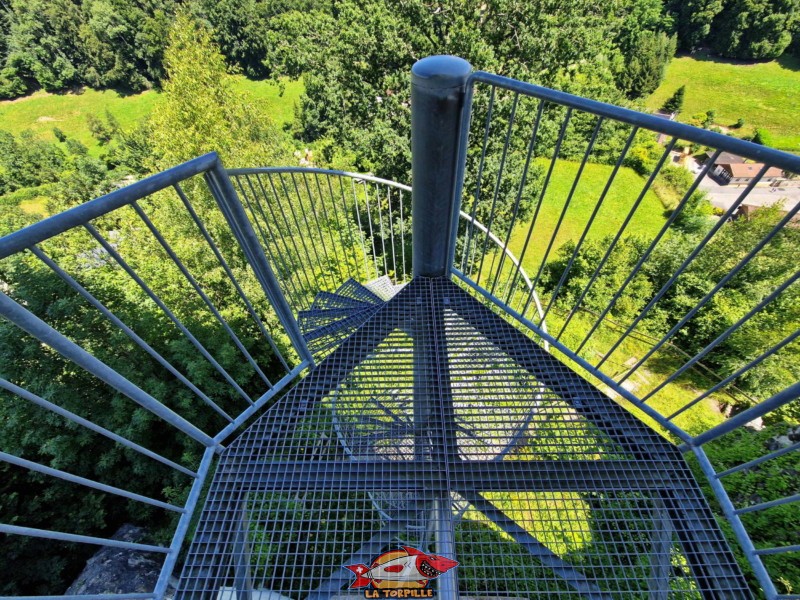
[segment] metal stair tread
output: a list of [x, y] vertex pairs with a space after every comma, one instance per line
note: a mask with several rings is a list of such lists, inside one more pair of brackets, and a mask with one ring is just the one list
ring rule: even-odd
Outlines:
[[348, 335], [362, 324], [380, 308], [380, 305], [374, 305], [368, 308], [362, 309], [342, 318], [338, 319], [305, 332], [303, 334], [306, 341], [312, 341], [327, 335], [332, 335], [341, 331], [348, 331]]
[[316, 295], [312, 304], [309, 310], [323, 310], [339, 308], [362, 308], [371, 305], [371, 302], [366, 302], [342, 295], [335, 292], [319, 291]]
[[387, 275], [381, 276], [362, 285], [379, 297], [384, 301], [390, 300], [403, 286], [396, 286]]
[[336, 294], [373, 305], [381, 304], [385, 301], [379, 296], [359, 282], [352, 278], [349, 278], [336, 290]]
[[352, 316], [375, 307], [375, 305], [367, 305], [362, 308], [338, 309], [334, 309], [311, 311], [301, 311], [298, 315], [298, 322], [304, 337], [318, 329], [331, 326], [347, 319]]

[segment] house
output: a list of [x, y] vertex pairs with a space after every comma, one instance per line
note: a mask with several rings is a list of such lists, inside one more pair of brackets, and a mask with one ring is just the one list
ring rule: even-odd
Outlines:
[[[727, 152], [721, 152], [717, 158], [716, 165], [725, 164], [736, 164], [745, 163], [745, 159], [743, 157]], [[707, 157], [710, 158], [710, 154], [706, 154]]]
[[[757, 163], [746, 163], [742, 162], [734, 163], [722, 163], [718, 162], [713, 172], [729, 184], [738, 185], [746, 185], [750, 183], [763, 168], [765, 164]], [[782, 178], [783, 174], [782, 169], [775, 167], [769, 167], [764, 174], [758, 183], [760, 185], [774, 185], [776, 181]]]
[[[764, 164], [748, 162], [740, 156], [725, 152], [721, 152], [717, 158], [711, 173], [724, 183], [739, 185], [748, 185], [764, 166]], [[775, 186], [785, 178], [781, 169], [776, 167], [769, 167], [757, 185], [766, 185]], [[708, 154], [702, 163], [707, 164], [712, 159]]]
[[[752, 197], [744, 201], [739, 208], [738, 215], [749, 219], [757, 210], [780, 203], [781, 205], [780, 213], [782, 217], [794, 209], [800, 201], [800, 199], [783, 197], [778, 197], [771, 199], [760, 197]], [[791, 221], [794, 226], [800, 223], [800, 214], [795, 214]]]

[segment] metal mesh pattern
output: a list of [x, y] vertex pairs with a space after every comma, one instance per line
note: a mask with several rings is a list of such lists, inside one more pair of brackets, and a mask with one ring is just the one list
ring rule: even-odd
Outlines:
[[312, 309], [298, 312], [298, 323], [311, 353], [318, 360], [324, 357], [373, 315], [384, 301], [393, 295], [394, 286], [387, 278], [378, 278], [373, 282], [375, 289], [383, 295], [381, 296], [371, 289], [350, 278], [340, 286], [335, 293], [320, 292], [312, 304]]
[[384, 301], [391, 299], [403, 286], [404, 284], [394, 285], [388, 276], [383, 276], [366, 283], [365, 287], [380, 297]]
[[268, 593], [293, 598], [364, 597], [360, 590], [347, 590], [354, 577], [345, 565], [369, 565], [382, 553], [405, 545], [460, 561], [459, 567], [443, 573], [430, 584], [441, 597], [689, 598], [712, 597], [750, 597], [746, 585], [688, 468], [674, 447], [447, 279], [416, 279], [374, 314], [227, 449], [221, 459], [183, 571], [177, 597], [264, 597]]
[[281, 168], [235, 169], [228, 172], [246, 209], [263, 248], [275, 270], [283, 291], [292, 306], [298, 309], [307, 309], [319, 289], [333, 291], [350, 276], [364, 282], [387, 275], [398, 282], [407, 280], [411, 265], [410, 246], [410, 188], [385, 180], [366, 175], [321, 169], [285, 167]]

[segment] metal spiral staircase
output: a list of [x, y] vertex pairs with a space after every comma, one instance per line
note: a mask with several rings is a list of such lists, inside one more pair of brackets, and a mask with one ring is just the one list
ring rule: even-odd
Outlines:
[[[620, 368], [612, 356], [758, 185], [758, 178], [743, 190], [730, 210], [711, 226], [633, 321], [610, 326], [609, 312], [673, 225], [723, 149], [766, 164], [799, 173], [799, 158], [720, 135], [481, 72], [450, 56], [418, 61], [412, 73], [413, 188], [373, 177], [321, 169], [271, 168], [226, 170], [212, 153], [0, 238], [0, 261], [10, 261], [0, 296], [0, 315], [42, 345], [42, 366], [55, 359], [89, 374], [106, 395], [76, 401], [0, 367], [0, 388], [13, 410], [44, 410], [43, 428], [55, 418], [159, 464], [189, 491], [180, 501], [137, 492], [135, 475], [129, 489], [69, 471], [41, 450], [0, 451], [0, 459], [31, 474], [31, 482], [49, 477], [175, 516], [170, 544], [119, 541], [77, 528], [66, 532], [3, 514], [0, 533], [31, 539], [44, 552], [98, 544], [160, 556], [163, 567], [151, 591], [111, 589], [82, 596], [87, 600], [162, 600], [178, 575], [175, 599], [265, 600], [361, 597], [348, 566], [378, 567], [383, 553], [408, 547], [458, 561], [458, 567], [439, 572], [426, 564], [424, 586], [392, 586], [374, 579], [366, 597], [519, 598], [798, 598], [771, 567], [771, 556], [798, 554], [800, 545], [756, 546], [749, 515], [798, 505], [799, 493], [735, 506], [725, 480], [798, 450], [798, 443], [719, 472], [703, 450], [753, 421], [798, 403], [800, 383], [756, 401], [750, 409], [697, 432], [686, 432], [680, 419], [797, 340], [800, 330], [757, 350], [723, 380], [711, 382], [674, 412], [661, 410], [657, 394], [793, 286], [796, 272], [734, 322], [723, 324], [717, 339], [644, 391], [629, 385], [651, 360], [663, 360], [673, 338], [727, 283], [785, 235], [800, 206], [790, 207], [664, 338], [651, 340], [642, 357]], [[587, 314], [582, 304], [680, 138], [716, 148], [702, 172], [646, 247], [608, 306], [583, 339], [571, 333]], [[545, 269], [596, 142], [611, 130], [619, 141], [608, 180], [556, 284], [544, 287]], [[79, 298], [112, 328], [113, 339], [84, 340], [85, 331], [59, 330], [57, 315], [25, 299], [23, 277], [44, 273], [60, 281], [64, 296]], [[627, 215], [605, 212], [603, 204], [635, 139], [648, 129], [672, 137], [643, 188], [624, 190], [631, 201]], [[163, 456], [135, 435], [120, 434], [103, 419], [106, 396], [118, 406], [132, 402], [135, 423], [145, 418], [198, 452]], [[556, 224], [537, 221], [568, 135], [586, 145], [582, 160]], [[567, 277], [597, 219], [618, 224], [584, 289], [563, 309]], [[160, 338], [145, 339], [116, 313], [126, 306], [113, 285], [164, 324]], [[622, 334], [599, 359], [583, 350], [595, 332]], [[160, 387], [128, 368], [136, 356], [166, 373]], [[515, 226], [529, 227], [518, 256], [509, 249]], [[527, 188], [534, 160], [543, 161], [541, 186]], [[198, 369], [211, 374], [214, 389], [200, 389], [192, 380]], [[200, 422], [183, 417], [199, 406], [209, 414]], [[695, 474], [707, 478], [714, 504], [704, 495]], [[522, 199], [530, 197], [534, 213], [523, 218]], [[526, 270], [532, 252], [539, 253], [538, 271]]]

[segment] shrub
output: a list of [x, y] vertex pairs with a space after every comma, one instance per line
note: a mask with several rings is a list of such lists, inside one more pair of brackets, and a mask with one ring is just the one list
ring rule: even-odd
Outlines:
[[772, 136], [766, 130], [762, 129], [756, 129], [754, 134], [751, 140], [754, 143], [767, 146], [772, 145]]

